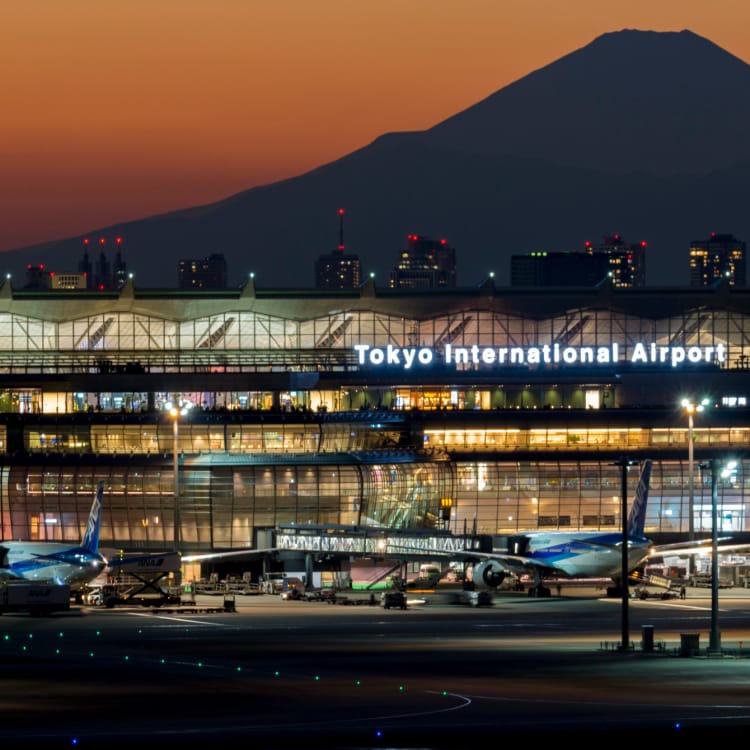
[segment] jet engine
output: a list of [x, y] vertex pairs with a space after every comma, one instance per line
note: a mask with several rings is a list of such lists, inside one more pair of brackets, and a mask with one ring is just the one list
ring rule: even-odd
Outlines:
[[473, 580], [476, 586], [484, 586], [488, 588], [497, 588], [503, 581], [506, 576], [506, 571], [498, 561], [489, 559], [482, 562], [474, 566], [473, 573]]

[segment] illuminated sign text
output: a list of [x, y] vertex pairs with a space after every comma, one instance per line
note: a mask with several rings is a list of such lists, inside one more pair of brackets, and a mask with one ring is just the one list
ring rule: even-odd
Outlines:
[[634, 365], [666, 365], [674, 368], [688, 364], [722, 364], [726, 362], [727, 353], [725, 344], [700, 346], [662, 345], [651, 343], [638, 342], [627, 348], [615, 343], [599, 346], [568, 346], [557, 343], [532, 346], [483, 347], [476, 345], [461, 347], [446, 344], [440, 356], [430, 347], [397, 347], [389, 344], [385, 347], [375, 347], [365, 344], [355, 344], [354, 348], [358, 365], [398, 367], [404, 370], [436, 364], [458, 367], [471, 366], [527, 366], [554, 365], [561, 366], [610, 365], [622, 362], [629, 362]]

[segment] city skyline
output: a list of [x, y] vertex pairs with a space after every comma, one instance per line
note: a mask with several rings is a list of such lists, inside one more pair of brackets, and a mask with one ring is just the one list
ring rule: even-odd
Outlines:
[[[648, 286], [645, 266], [647, 241], [631, 243], [618, 234], [602, 236], [601, 241], [585, 241], [582, 247], [560, 251], [544, 250], [513, 254], [509, 260], [509, 286], [549, 287], [598, 286], [608, 278], [613, 286], [623, 288]], [[136, 268], [129, 268], [121, 251], [122, 237], [115, 237], [116, 254], [112, 259], [105, 250], [109, 238], [99, 237], [99, 248], [92, 246], [90, 238], [83, 238], [83, 254], [77, 265], [78, 271], [32, 264], [27, 264], [24, 283], [14, 287], [24, 289], [77, 289], [102, 290], [121, 289], [128, 280], [134, 280]], [[460, 255], [446, 238], [436, 240], [426, 236], [409, 234], [390, 271], [388, 286], [401, 289], [444, 289], [460, 287], [456, 282]], [[746, 287], [746, 242], [730, 233], [711, 235], [690, 241], [686, 258], [692, 287], [714, 286], [721, 281], [737, 287]], [[331, 252], [321, 254], [314, 260], [312, 286], [305, 284], [300, 287], [327, 290], [359, 289], [364, 283], [374, 283], [374, 276], [363, 272], [359, 255], [346, 252], [343, 228], [344, 209], [339, 209], [339, 245]], [[204, 258], [181, 258], [177, 265], [177, 289], [228, 289], [229, 270], [224, 253], [214, 253]]]
[[2, 79], [6, 103], [1, 133], [3, 220], [0, 225], [0, 251], [90, 232], [107, 225], [220, 200], [242, 190], [299, 175], [364, 146], [383, 133], [425, 129], [603, 34], [629, 27], [667, 32], [690, 28], [743, 60], [750, 60], [750, 44], [743, 36], [750, 10], [721, 0], [708, 7], [702, 2], [633, 2], [625, 9], [603, 7], [595, 0], [579, 0], [563, 5], [541, 1], [507, 9], [494, 2], [475, 2], [470, 13], [457, 2], [373, 3], [287, 3], [281, 8], [252, 3], [158, 2], [106, 8], [87, 0], [74, 0], [63, 7], [53, 3], [15, 6], [4, 10]]

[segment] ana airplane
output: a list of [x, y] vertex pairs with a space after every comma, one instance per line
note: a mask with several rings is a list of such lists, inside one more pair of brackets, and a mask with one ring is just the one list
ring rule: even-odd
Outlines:
[[[543, 585], [543, 578], [612, 579], [616, 585], [607, 592], [614, 595], [621, 591], [622, 577], [622, 546], [623, 536], [621, 531], [592, 532], [578, 531], [529, 531], [505, 537], [494, 537], [492, 552], [472, 552], [470, 556], [481, 561], [474, 566], [473, 581], [477, 588], [497, 588], [508, 575], [531, 575], [535, 580], [530, 595], [549, 596], [549, 589]], [[634, 502], [628, 518], [627, 535], [628, 550], [627, 554], [628, 574], [640, 566], [650, 557], [660, 552], [644, 534], [645, 516], [652, 461], [648, 459], [643, 462]]]
[[[492, 552], [470, 552], [465, 557], [480, 561], [473, 566], [473, 581], [477, 588], [495, 588], [501, 584], [507, 575], [531, 575], [535, 581], [528, 593], [538, 596], [549, 596], [550, 592], [543, 584], [544, 579], [611, 579], [615, 584], [607, 590], [608, 595], [619, 596], [622, 591], [623, 576], [622, 553], [622, 531], [603, 532], [528, 531], [505, 537], [493, 537]], [[684, 558], [701, 554], [711, 554], [712, 540], [689, 541], [655, 546], [644, 532], [646, 510], [652, 461], [648, 459], [643, 462], [634, 502], [628, 518], [627, 535], [627, 578], [650, 559], [672, 555]], [[750, 544], [717, 544], [718, 554], [748, 551]]]
[[80, 545], [72, 545], [68, 543], [23, 541], [0, 541], [0, 581], [25, 580], [68, 584], [73, 592], [83, 587], [99, 575], [107, 565], [106, 559], [99, 551], [99, 539], [101, 520], [103, 488], [103, 482], [100, 480], [91, 508], [87, 526]]

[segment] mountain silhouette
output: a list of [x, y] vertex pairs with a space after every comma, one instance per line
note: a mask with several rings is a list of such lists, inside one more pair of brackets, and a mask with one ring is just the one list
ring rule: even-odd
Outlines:
[[[215, 203], [91, 230], [86, 236], [123, 236], [122, 255], [139, 288], [176, 287], [178, 259], [225, 254], [231, 286], [241, 286], [252, 272], [259, 287], [313, 287], [315, 259], [339, 245], [339, 208], [345, 208], [345, 252], [359, 255], [364, 273], [374, 273], [376, 285], [385, 286], [410, 233], [445, 239], [456, 249], [458, 286], [480, 285], [492, 271], [499, 286], [510, 284], [510, 256], [533, 251], [583, 250], [584, 241], [600, 242], [604, 235], [620, 234], [626, 242], [647, 241], [647, 285], [686, 286], [689, 280], [688, 247], [715, 232], [750, 238], [748, 171], [750, 164], [750, 65], [691, 31], [669, 32], [626, 30], [610, 33], [503, 88], [483, 100], [424, 131], [385, 134], [363, 148], [300, 176], [244, 191]], [[28, 263], [41, 263], [58, 272], [76, 270], [84, 252], [81, 236], [5, 252], [3, 257], [17, 279]]]

